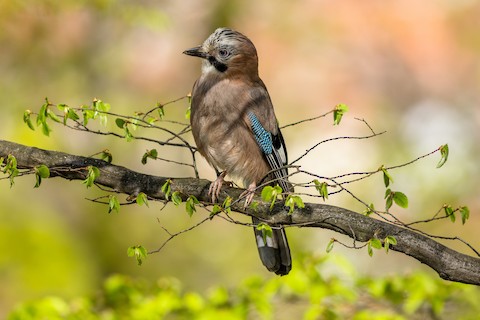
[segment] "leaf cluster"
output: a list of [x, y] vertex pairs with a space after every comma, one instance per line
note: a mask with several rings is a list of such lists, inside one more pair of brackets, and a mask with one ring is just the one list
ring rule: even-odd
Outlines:
[[[190, 319], [239, 319], [262, 318], [272, 319], [281, 318], [286, 314], [293, 319], [370, 319], [375, 320], [398, 319], [474, 319], [480, 312], [480, 307], [477, 302], [480, 298], [480, 290], [476, 287], [453, 283], [446, 283], [425, 273], [415, 273], [407, 275], [367, 277], [358, 275], [356, 268], [339, 256], [335, 259], [329, 259], [300, 255], [300, 259], [294, 261], [295, 267], [288, 276], [267, 278], [255, 276], [247, 278], [235, 287], [228, 288], [224, 286], [214, 285], [204, 292], [184, 289], [180, 281], [172, 278], [162, 278], [157, 281], [148, 283], [120, 275], [113, 275], [106, 279], [98, 294], [67, 299], [61, 297], [51, 296], [19, 304], [9, 315], [8, 320], [51, 319], [158, 319], [167, 318]], [[139, 265], [145, 258], [145, 249], [140, 246], [134, 246], [128, 249], [128, 254], [137, 258]]]
[[19, 175], [20, 172], [17, 167], [17, 161], [14, 155], [9, 154], [6, 160], [2, 157], [0, 157], [0, 167], [3, 166], [3, 168], [1, 171], [5, 174], [7, 174], [10, 182], [10, 186], [11, 188], [14, 184], [14, 178]]

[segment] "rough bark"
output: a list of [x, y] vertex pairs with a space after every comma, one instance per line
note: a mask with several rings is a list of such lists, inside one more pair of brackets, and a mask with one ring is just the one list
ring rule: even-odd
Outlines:
[[[301, 225], [305, 227], [329, 229], [346, 235], [360, 242], [365, 242], [375, 237], [382, 240], [387, 236], [394, 236], [397, 240], [397, 244], [390, 249], [401, 252], [431, 267], [445, 280], [480, 285], [480, 258], [460, 253], [449, 248], [433, 239], [414, 231], [383, 221], [362, 215], [344, 208], [324, 204], [306, 203], [304, 209], [297, 209], [289, 216], [282, 204], [275, 205], [272, 211], [267, 210], [269, 205], [256, 198], [261, 203], [255, 212], [249, 209], [244, 209], [242, 203], [234, 204], [231, 209], [236, 212], [255, 216], [272, 225]], [[140, 173], [97, 159], [73, 155], [61, 152], [40, 149], [6, 141], [0, 140], [0, 157], [6, 158], [10, 153], [16, 157], [18, 168], [29, 169], [43, 164], [50, 168], [51, 177], [60, 177], [70, 180], [86, 179], [86, 166], [95, 166], [99, 168], [100, 175], [95, 182], [99, 185], [111, 188], [118, 192], [130, 195], [135, 195], [142, 191], [153, 199], [165, 200], [165, 195], [160, 189], [167, 179], [171, 179], [171, 190], [180, 192], [185, 199], [189, 195], [194, 195], [200, 202], [209, 203], [210, 199], [207, 193], [210, 181], [202, 179], [186, 178], [160, 177]], [[226, 193], [235, 199], [244, 190], [225, 186], [218, 202], [223, 202]]]

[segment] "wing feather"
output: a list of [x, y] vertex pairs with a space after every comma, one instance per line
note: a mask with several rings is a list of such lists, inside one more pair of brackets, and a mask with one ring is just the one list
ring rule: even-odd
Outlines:
[[289, 192], [292, 188], [287, 179], [288, 175], [288, 171], [286, 167], [288, 160], [284, 139], [279, 129], [277, 127], [277, 134], [273, 135], [264, 128], [253, 112], [248, 113], [250, 121], [251, 127], [257, 142], [273, 172], [276, 181], [285, 192]]

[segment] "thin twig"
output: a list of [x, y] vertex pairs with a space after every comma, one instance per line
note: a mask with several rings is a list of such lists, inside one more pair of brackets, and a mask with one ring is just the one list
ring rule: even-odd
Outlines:
[[283, 129], [288, 127], [297, 125], [302, 123], [311, 121], [316, 120], [320, 118], [322, 118], [333, 112], [333, 110], [330, 111], [324, 114], [314, 117], [307, 119], [302, 120], [292, 123], [285, 125], [280, 127], [280, 129]]
[[333, 141], [346, 139], [349, 140], [360, 140], [372, 138], [381, 135], [385, 133], [387, 131], [383, 131], [383, 132], [373, 134], [366, 136], [360, 136], [356, 137], [352, 136], [344, 136], [331, 138], [323, 140], [317, 143], [313, 146], [306, 150], [306, 152], [290, 163], [292, 165], [300, 160], [320, 145], [324, 143]]
[[166, 106], [170, 104], [172, 104], [187, 98], [190, 96], [186, 95], [181, 97], [170, 101], [163, 104], [159, 103], [158, 103], [156, 107], [153, 108], [145, 113], [143, 118], [141, 119], [145, 119], [149, 114], [153, 112], [159, 108]]
[[169, 234], [169, 238], [164, 241], [162, 245], [158, 248], [152, 251], [148, 252], [148, 254], [151, 254], [156, 253], [161, 251], [164, 246], [174, 238], [178, 236], [179, 235], [192, 230], [198, 227], [205, 222], [210, 220], [210, 217], [207, 217], [202, 220], [194, 225], [186, 229], [180, 231], [176, 233], [170, 233], [167, 229], [160, 225], [161, 228], [168, 234]]

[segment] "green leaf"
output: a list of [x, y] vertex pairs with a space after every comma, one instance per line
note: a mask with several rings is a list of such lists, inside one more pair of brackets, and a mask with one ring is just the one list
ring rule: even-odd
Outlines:
[[143, 156], [142, 157], [141, 162], [144, 166], [147, 162], [148, 156], [148, 152], [145, 152]]
[[150, 158], [155, 160], [157, 158], [158, 154], [157, 150], [155, 149], [151, 149], [153, 150], [147, 150], [143, 156], [141, 162], [141, 163], [145, 165], [147, 163], [147, 159]]
[[333, 115], [334, 119], [334, 125], [339, 125], [342, 118], [345, 113], [348, 112], [348, 106], [344, 104], [337, 104], [334, 109]]
[[389, 249], [391, 244], [393, 246], [397, 244], [397, 241], [395, 237], [393, 236], [387, 236], [384, 240], [384, 247], [387, 253], [388, 253]]
[[119, 127], [121, 129], [123, 129], [126, 123], [126, 121], [120, 118], [116, 118], [115, 121], [115, 122], [118, 128]]
[[148, 254], [146, 249], [142, 246], [132, 246], [127, 249], [127, 255], [130, 257], [135, 257], [136, 261], [137, 259], [137, 264], [140, 266], [146, 258]]
[[[8, 174], [8, 177], [10, 181], [10, 189], [15, 184], [14, 179], [20, 173], [17, 168], [17, 160], [14, 155], [9, 154], [5, 163], [5, 167], [3, 169], [3, 173]], [[3, 163], [3, 159], [2, 157], [2, 161]]]
[[37, 116], [36, 122], [37, 126], [41, 126], [42, 128], [42, 133], [48, 137], [51, 130], [46, 121], [49, 112], [49, 108], [50, 104], [47, 98], [44, 100], [46, 100], [45, 104], [43, 104]]
[[272, 228], [269, 225], [262, 222], [258, 224], [256, 228], [257, 230], [262, 232], [262, 236], [264, 243], [267, 243], [267, 237], [268, 237], [272, 238], [273, 234]]
[[83, 105], [85, 106], [82, 107], [83, 120], [83, 124], [86, 126], [88, 123], [90, 119], [94, 119], [95, 117], [95, 111], [90, 109], [89, 108], [91, 107]]
[[270, 210], [272, 210], [275, 202], [278, 196], [282, 193], [282, 189], [280, 186], [276, 185], [275, 187], [269, 186], [267, 186], [262, 189], [261, 196], [264, 201], [269, 202], [270, 202]]
[[446, 144], [439, 147], [439, 149], [441, 154], [441, 158], [437, 164], [437, 166], [435, 167], [439, 168], [443, 166], [446, 162], [448, 158], [449, 153], [449, 149], [448, 144]]
[[408, 208], [408, 200], [407, 196], [404, 193], [397, 191], [396, 190], [393, 194], [393, 200], [396, 204], [402, 208]]
[[465, 224], [467, 220], [468, 220], [470, 215], [470, 211], [468, 207], [467, 206], [463, 206], [459, 208], [461, 214], [462, 220], [462, 224]]
[[267, 201], [265, 202], [270, 202], [272, 196], [272, 192], [273, 188], [272, 186], [266, 186], [262, 189], [261, 196], [262, 200]]
[[107, 125], [108, 117], [106, 113], [110, 110], [110, 106], [109, 104], [95, 98], [92, 103], [92, 108], [94, 111], [93, 119], [94, 117], [94, 119], [98, 117], [100, 121], [101, 125], [105, 126]]
[[13, 187], [14, 183], [14, 178], [19, 175], [19, 170], [15, 168], [11, 170], [9, 175], [10, 187], [11, 188]]
[[132, 135], [130, 130], [126, 124], [124, 128], [125, 134], [125, 138], [127, 142], [131, 142], [129, 141], [133, 140], [133, 135]]
[[[69, 108], [66, 114], [66, 118], [70, 119], [74, 121], [76, 121], [80, 119], [80, 118], [77, 113], [73, 110]], [[66, 119], [64, 119], [64, 124], [66, 123]]]
[[455, 222], [456, 219], [453, 208], [452, 209], [451, 205], [446, 205], [446, 204], [443, 206], [446, 217], [450, 217], [450, 220], [453, 222]]
[[68, 118], [68, 110], [70, 109], [68, 105], [64, 104], [58, 104], [57, 107], [58, 110], [63, 112], [63, 123], [65, 126]]
[[165, 198], [168, 202], [171, 191], [171, 179], [167, 179], [165, 183], [162, 185], [161, 190], [163, 194], [164, 192]]
[[49, 178], [50, 176], [50, 172], [48, 167], [44, 165], [40, 165], [40, 166], [35, 168], [36, 170], [36, 171], [41, 178]]
[[157, 103], [157, 108], [158, 114], [160, 119], [164, 119], [165, 113], [164, 106], [159, 103]]
[[387, 189], [385, 193], [386, 204], [385, 206], [387, 212], [391, 207], [393, 203], [393, 192], [389, 189]]
[[43, 125], [46, 121], [47, 117], [47, 112], [49, 104], [48, 100], [46, 98], [46, 103], [42, 105], [37, 116], [36, 122], [37, 126]]
[[380, 249], [382, 246], [382, 244], [380, 240], [376, 238], [373, 238], [369, 240], [367, 245], [367, 249], [369, 256], [373, 256], [373, 249]]
[[117, 213], [119, 212], [120, 204], [116, 196], [114, 195], [109, 195], [109, 208], [108, 213], [111, 213], [114, 209]]
[[299, 208], [304, 208], [305, 206], [301, 197], [294, 195], [290, 195], [292, 194], [288, 195], [285, 202], [285, 206], [289, 207], [289, 214], [293, 213], [295, 206]]
[[31, 118], [31, 113], [33, 113], [29, 110], [26, 110], [23, 115], [23, 120], [31, 130], [35, 130], [35, 129], [32, 123]]
[[293, 213], [295, 207], [295, 203], [293, 198], [292, 195], [290, 195], [286, 198], [285, 202], [285, 206], [290, 208], [289, 209], [288, 215], [289, 214]]
[[47, 116], [54, 121], [60, 123], [62, 122], [58, 116], [52, 111], [51, 110], [50, 108], [47, 108]]
[[133, 131], [135, 131], [137, 127], [138, 121], [138, 120], [140, 117], [141, 113], [135, 112], [134, 113], [134, 118], [129, 120], [129, 124], [131, 125]]
[[145, 120], [149, 123], [147, 124], [153, 125], [157, 120], [156, 118], [152, 116], [147, 116], [149, 117]]
[[42, 132], [45, 136], [49, 136], [49, 133], [52, 131], [49, 126], [45, 121], [43, 124], [42, 122]]
[[387, 170], [387, 169], [383, 168], [385, 167], [383, 166], [379, 169], [381, 169], [383, 173], [383, 176], [385, 187], [389, 188], [388, 187], [391, 181], [393, 184], [393, 179], [392, 177]]
[[[133, 124], [133, 120], [131, 121], [125, 121], [125, 120], [120, 118], [116, 118], [115, 120], [116, 126], [124, 130], [125, 136], [127, 142], [131, 141], [133, 139], [133, 135], [132, 135], [128, 125], [135, 125]], [[135, 131], [135, 127], [131, 127], [134, 129]]]
[[451, 221], [452, 222], [454, 223], [456, 221], [456, 217], [454, 212], [449, 216]]
[[386, 204], [386, 212], [390, 209], [393, 204], [393, 202], [397, 204], [399, 206], [403, 208], [407, 208], [408, 206], [408, 200], [407, 196], [403, 193], [398, 191], [392, 191], [389, 189], [387, 189], [385, 194]]
[[138, 205], [142, 205], [145, 204], [148, 208], [148, 198], [146, 194], [142, 192], [141, 192], [137, 195], [136, 200], [136, 201]]
[[100, 173], [99, 169], [96, 167], [92, 166], [88, 166], [87, 169], [88, 170], [86, 178], [82, 183], [86, 185], [87, 188], [93, 186], [95, 180], [99, 177]]
[[447, 217], [451, 215], [453, 212], [453, 207], [452, 209], [451, 205], [444, 204], [443, 207], [444, 210]]
[[8, 154], [6, 162], [5, 167], [3, 170], [4, 173], [9, 173], [10, 170], [18, 168], [17, 167], [17, 161], [15, 157], [11, 154]]
[[375, 212], [375, 209], [373, 203], [366, 207], [366, 208], [363, 212], [364, 215], [368, 216]]
[[71, 119], [71, 120], [75, 121], [79, 120], [79, 117], [77, 113], [67, 105], [65, 104], [60, 104], [56, 106], [61, 112], [62, 110], [64, 115], [63, 118], [63, 124], [66, 125], [67, 121], [67, 119]]
[[182, 201], [181, 195], [179, 191], [174, 191], [172, 194], [171, 199], [175, 206], [177, 206], [181, 204], [183, 200]]
[[59, 103], [61, 104], [57, 104], [57, 109], [62, 112], [64, 113], [68, 113], [67, 112], [70, 108], [67, 104]]
[[224, 209], [226, 213], [230, 213], [231, 211], [231, 204], [233, 200], [233, 198], [229, 196], [227, 196], [222, 205], [222, 206]]
[[3, 172], [9, 175], [10, 185], [10, 187], [13, 187], [14, 183], [14, 178], [19, 175], [19, 171], [17, 168], [17, 161], [15, 157], [13, 155], [9, 154], [6, 161], [5, 168], [4, 166]]
[[42, 177], [43, 178], [47, 178], [50, 176], [50, 172], [47, 166], [43, 165], [38, 166], [40, 167], [34, 167], [36, 182], [34, 188], [38, 188], [41, 184]]
[[222, 211], [221, 205], [220, 207], [218, 204], [215, 204], [212, 209], [209, 218], [210, 216], [210, 220], [211, 219], [216, 215]]
[[334, 246], [334, 244], [336, 241], [336, 239], [332, 238], [331, 238], [327, 245], [326, 250], [327, 253], [330, 253], [332, 250]]
[[367, 247], [367, 251], [370, 257], [374, 256], [373, 255], [373, 250], [370, 243], [368, 243]]
[[395, 237], [393, 236], [387, 236], [385, 240], [386, 242], [388, 239], [388, 243], [392, 245], [397, 245], [397, 241]]
[[94, 100], [94, 102], [96, 110], [103, 112], [107, 112], [109, 111], [111, 107], [110, 104], [106, 103], [101, 100], [96, 100], [96, 104]]
[[320, 183], [318, 179], [313, 180], [316, 189], [325, 202], [326, 199], [328, 199], [328, 186], [326, 182], [324, 182]]
[[107, 150], [103, 150], [101, 155], [101, 159], [109, 163], [111, 163], [113, 159], [113, 157], [111, 153], [106, 149]]
[[42, 179], [39, 175], [35, 174], [36, 184], [35, 182], [34, 188], [37, 188], [41, 185], [41, 181]]
[[191, 217], [196, 210], [195, 205], [199, 203], [198, 199], [195, 196], [191, 195], [187, 198], [185, 205], [186, 203], [186, 210], [189, 216]]
[[186, 111], [185, 116], [186, 119], [190, 119], [191, 113], [191, 107], [188, 107]]
[[376, 249], [380, 249], [382, 248], [382, 244], [380, 240], [377, 238], [372, 238], [374, 239], [370, 239], [370, 243], [372, 247]]

